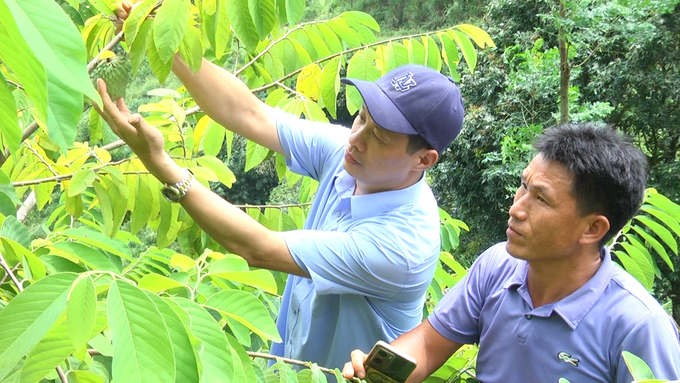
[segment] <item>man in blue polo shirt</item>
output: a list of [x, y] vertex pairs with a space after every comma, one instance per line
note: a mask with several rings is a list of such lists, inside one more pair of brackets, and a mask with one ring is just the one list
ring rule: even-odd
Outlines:
[[[477, 378], [483, 382], [557, 382], [561, 377], [573, 382], [613, 382], [628, 383], [633, 380], [621, 355], [624, 350], [643, 358], [658, 379], [680, 379], [680, 350], [677, 332], [670, 317], [642, 285], [613, 262], [606, 244], [634, 215], [642, 202], [646, 177], [644, 155], [614, 130], [583, 124], [565, 124], [546, 130], [535, 145], [539, 153], [524, 170], [510, 213], [506, 242], [491, 247], [478, 258], [463, 279], [449, 291], [426, 321], [395, 341], [391, 344], [419, 362], [408, 382], [419, 382], [440, 367], [461, 345], [478, 343]], [[364, 353], [356, 349], [342, 372], [347, 377], [364, 375]]]
[[[255, 97], [243, 82], [222, 68], [205, 60], [196, 74], [176, 54], [172, 69], [204, 112], [221, 125], [247, 138], [284, 155], [292, 170], [319, 180], [319, 186], [303, 230], [281, 233], [271, 231], [194, 180], [192, 174], [175, 163], [164, 150], [163, 135], [138, 115], [130, 113], [122, 99], [111, 101], [101, 80], [98, 84], [104, 104], [100, 114], [137, 155], [151, 173], [165, 184], [164, 195], [173, 202], [179, 202], [205, 231], [228, 250], [243, 257], [252, 266], [290, 273], [276, 324], [284, 343], [272, 345], [272, 353], [329, 367], [341, 367], [351, 349], [367, 347], [379, 340], [391, 340], [420, 323], [425, 294], [435, 270], [439, 252], [439, 217], [436, 202], [423, 174], [437, 162], [440, 154], [460, 132], [463, 118], [463, 106], [459, 90], [451, 79], [427, 67], [412, 65], [397, 68], [375, 82], [347, 79], [342, 81], [357, 87], [365, 102], [350, 129], [302, 120], [273, 109]], [[117, 10], [118, 17], [125, 19], [132, 6], [124, 1]]]

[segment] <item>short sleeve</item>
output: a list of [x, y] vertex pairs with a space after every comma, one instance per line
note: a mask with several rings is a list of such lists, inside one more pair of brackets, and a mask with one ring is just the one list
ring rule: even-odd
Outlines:
[[489, 263], [493, 263], [498, 245], [487, 250], [479, 256], [470, 268], [464, 278], [454, 285], [439, 303], [428, 319], [433, 328], [446, 338], [454, 342], [465, 344], [478, 343], [480, 335], [479, 324], [480, 315], [485, 301], [486, 293], [489, 289], [489, 276], [486, 269]]
[[617, 373], [616, 381], [620, 383], [630, 383], [633, 379], [622, 355], [622, 351], [627, 351], [641, 358], [650, 368], [656, 379], [669, 380], [680, 380], [680, 345], [677, 331], [670, 316], [664, 311], [658, 310], [645, 318], [628, 334], [617, 351], [616, 369]]
[[[285, 237], [287, 245], [297, 264], [312, 277], [317, 294], [356, 294], [374, 298], [406, 301], [421, 298], [434, 273], [438, 250], [424, 239], [418, 255], [403, 250], [414, 248], [412, 243], [404, 243], [408, 241], [418, 241], [418, 233], [395, 236], [391, 231], [381, 230], [384, 226], [377, 224], [363, 224], [361, 229], [345, 232], [305, 230], [286, 232]], [[393, 227], [394, 232], [404, 228]]]
[[325, 123], [319, 123], [297, 118], [281, 111], [277, 111], [277, 126], [279, 137], [286, 159], [287, 165], [293, 172], [319, 180], [324, 169], [328, 169], [327, 164], [334, 158], [333, 156], [338, 150], [342, 150], [347, 143], [350, 130], [342, 126]]

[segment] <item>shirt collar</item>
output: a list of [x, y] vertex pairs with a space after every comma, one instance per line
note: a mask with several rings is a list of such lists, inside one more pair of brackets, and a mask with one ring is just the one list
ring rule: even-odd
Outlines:
[[401, 206], [418, 201], [421, 193], [426, 184], [424, 173], [419, 181], [408, 187], [403, 189], [360, 195], [352, 195], [355, 185], [356, 180], [343, 169], [336, 176], [335, 188], [341, 199], [341, 204], [349, 199], [351, 208], [352, 220], [358, 220], [374, 216], [391, 211]]
[[[542, 315], [549, 316], [551, 312], [555, 312], [574, 330], [602, 295], [609, 283], [613, 274], [614, 266], [610, 253], [607, 249], [603, 247], [600, 252], [602, 263], [593, 277], [577, 290], [568, 296], [555, 303], [536, 309], [537, 313], [540, 311]], [[522, 296], [526, 293], [525, 301], [531, 302], [526, 285], [526, 280], [528, 273], [528, 263], [524, 261], [520, 261], [513, 274], [503, 288], [508, 289], [517, 289]], [[549, 312], [544, 313], [546, 308]]]

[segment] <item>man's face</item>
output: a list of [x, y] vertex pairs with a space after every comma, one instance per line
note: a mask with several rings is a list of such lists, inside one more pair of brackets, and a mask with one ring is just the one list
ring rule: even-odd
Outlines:
[[407, 148], [409, 140], [408, 135], [392, 132], [378, 126], [371, 117], [366, 107], [362, 107], [354, 121], [345, 154], [344, 169], [357, 180], [357, 194], [364, 194], [399, 189], [410, 185], [414, 176], [420, 177], [421, 171], [414, 172], [412, 168], [420, 162], [419, 151], [413, 154], [407, 154]]
[[576, 200], [571, 193], [573, 176], [569, 170], [557, 162], [546, 160], [539, 153], [522, 172], [522, 183], [516, 193], [513, 204], [509, 212], [510, 216], [506, 233], [508, 240], [506, 250], [513, 256], [530, 262], [547, 261], [568, 257], [578, 251], [579, 240], [589, 227], [589, 221], [577, 213]]

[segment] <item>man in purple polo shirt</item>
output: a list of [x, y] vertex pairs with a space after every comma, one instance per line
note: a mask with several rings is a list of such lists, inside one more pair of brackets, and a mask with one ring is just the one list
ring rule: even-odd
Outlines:
[[[565, 124], [547, 130], [538, 140], [535, 146], [539, 153], [524, 170], [510, 213], [507, 232], [508, 241], [491, 247], [478, 258], [462, 281], [453, 287], [426, 321], [394, 341], [393, 346], [416, 359], [419, 363], [408, 382], [420, 382], [443, 364], [463, 344], [478, 343], [477, 378], [484, 382], [557, 382], [561, 377], [573, 382], [629, 382], [633, 380], [621, 355], [624, 350], [643, 358], [658, 379], [680, 379], [680, 349], [677, 332], [670, 317], [641, 284], [614, 263], [605, 244], [634, 216], [642, 202], [646, 176], [644, 155], [616, 131], [584, 124]], [[355, 349], [343, 372], [346, 377], [366, 375], [362, 365], [367, 355]]]

